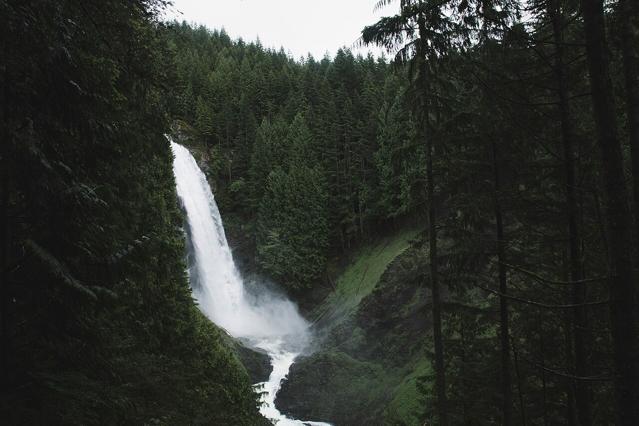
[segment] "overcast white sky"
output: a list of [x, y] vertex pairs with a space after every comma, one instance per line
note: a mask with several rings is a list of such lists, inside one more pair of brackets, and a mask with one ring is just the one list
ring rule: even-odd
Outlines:
[[[173, 0], [174, 4], [167, 15], [169, 19], [175, 19], [202, 24], [212, 29], [224, 28], [231, 38], [235, 39], [240, 37], [246, 41], [253, 41], [259, 38], [263, 46], [277, 48], [283, 47], [297, 59], [310, 53], [316, 58], [321, 59], [327, 51], [332, 57], [340, 47], [346, 46], [352, 48], [364, 26], [374, 23], [382, 16], [393, 15], [399, 1], [377, 12], [373, 11], [376, 0]], [[370, 50], [377, 55], [381, 50], [373, 48], [360, 48], [352, 50], [364, 54]]]

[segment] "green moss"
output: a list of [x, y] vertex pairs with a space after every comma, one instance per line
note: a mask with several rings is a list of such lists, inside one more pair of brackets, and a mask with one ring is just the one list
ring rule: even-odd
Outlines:
[[417, 426], [421, 424], [420, 420], [423, 414], [424, 406], [423, 394], [419, 391], [418, 384], [418, 379], [423, 376], [432, 374], [432, 367], [430, 361], [425, 358], [420, 358], [410, 373], [407, 374], [402, 381], [393, 391], [393, 399], [387, 405], [383, 415], [385, 425], [396, 425]]
[[354, 260], [342, 273], [337, 280], [335, 289], [326, 299], [314, 313], [317, 321], [336, 322], [356, 310], [361, 300], [372, 292], [390, 263], [410, 246], [410, 242], [419, 233], [419, 229], [408, 229], [397, 234], [380, 240], [362, 248], [353, 256]]
[[336, 282], [335, 289], [315, 312], [318, 333], [321, 337], [320, 351], [295, 363], [278, 397], [280, 407], [299, 418], [310, 418], [329, 421], [337, 425], [383, 424], [388, 425], [419, 425], [425, 411], [424, 386], [429, 386], [421, 377], [432, 375], [430, 362], [426, 355], [430, 329], [425, 309], [429, 293], [422, 286], [422, 281], [418, 278], [424, 252], [418, 248], [410, 249], [411, 243], [418, 235], [419, 230], [406, 230], [361, 249], [353, 257], [353, 262], [346, 267]]

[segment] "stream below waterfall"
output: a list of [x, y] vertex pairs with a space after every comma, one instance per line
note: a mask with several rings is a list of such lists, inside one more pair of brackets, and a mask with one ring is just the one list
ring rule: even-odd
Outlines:
[[296, 357], [307, 348], [310, 338], [309, 324], [299, 313], [296, 305], [285, 297], [265, 290], [258, 294], [246, 292], [242, 278], [237, 269], [227, 242], [220, 213], [205, 175], [200, 169], [189, 151], [177, 143], [171, 142], [174, 159], [173, 167], [178, 196], [187, 215], [188, 270], [191, 287], [201, 309], [207, 317], [234, 337], [242, 340], [257, 349], [265, 351], [270, 357], [272, 368], [268, 381], [255, 385], [262, 394], [261, 414], [279, 426], [309, 425], [318, 426], [331, 426], [327, 423], [296, 420], [285, 417], [275, 406], [275, 398]]

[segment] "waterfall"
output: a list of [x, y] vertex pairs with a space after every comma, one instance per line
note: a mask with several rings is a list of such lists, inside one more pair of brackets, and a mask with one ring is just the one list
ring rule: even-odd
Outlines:
[[174, 157], [173, 170], [176, 182], [178, 196], [187, 215], [187, 234], [189, 246], [189, 277], [193, 293], [199, 304], [200, 308], [207, 317], [234, 337], [243, 339], [256, 348], [266, 351], [271, 359], [273, 370], [268, 381], [256, 385], [263, 388], [261, 413], [279, 425], [327, 425], [326, 423], [302, 421], [287, 418], [278, 411], [274, 403], [276, 395], [294, 360], [309, 342], [309, 324], [301, 317], [295, 304], [284, 297], [264, 291], [256, 295], [247, 292], [240, 274], [235, 265], [225, 234], [219, 210], [207, 179], [188, 150], [181, 145], [171, 142]]

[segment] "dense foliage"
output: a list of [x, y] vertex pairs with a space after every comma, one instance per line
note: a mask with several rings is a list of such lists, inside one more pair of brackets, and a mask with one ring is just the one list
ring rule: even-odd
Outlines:
[[[389, 48], [397, 67], [342, 51], [334, 58], [293, 60], [284, 54], [240, 41], [232, 42], [226, 34], [176, 23], [167, 33], [177, 58], [180, 106], [174, 111], [207, 145], [218, 199], [240, 254], [256, 257], [260, 268], [305, 298], [309, 290], [331, 282], [332, 259], [412, 217], [429, 226], [419, 249], [412, 254], [421, 282], [432, 289], [429, 353], [435, 369], [423, 379], [427, 411], [420, 416], [442, 424], [605, 424], [616, 418], [619, 425], [637, 422], [637, 388], [637, 230], [632, 221], [629, 187], [639, 188], [637, 120], [637, 11], [633, 2], [569, 1], [455, 1], [401, 0], [399, 13], [364, 29], [362, 40]], [[307, 163], [290, 161], [301, 138], [308, 149]]]
[[340, 50], [335, 58], [292, 60], [283, 53], [265, 49], [258, 44], [231, 41], [225, 33], [175, 23], [166, 33], [177, 64], [174, 113], [184, 125], [194, 127], [197, 139], [205, 143], [210, 157], [210, 171], [228, 232], [247, 258], [256, 256], [262, 270], [292, 290], [308, 288], [322, 277], [329, 256], [349, 249], [374, 235], [379, 226], [412, 213], [423, 200], [423, 181], [419, 162], [424, 149], [411, 138], [412, 126], [410, 108], [405, 99], [401, 73], [395, 73], [384, 60], [356, 57], [347, 50]]
[[154, 0], [96, 2], [20, 0], [0, 2], [2, 113], [1, 175], [2, 310], [0, 419], [7, 424], [261, 424], [256, 398], [246, 373], [222, 340], [220, 332], [199, 313], [192, 299], [185, 274], [182, 214], [178, 208], [171, 165], [172, 155], [164, 135], [169, 125], [164, 87], [171, 82], [171, 58], [160, 36], [156, 13], [164, 4]]
[[[639, 335], [636, 273], [639, 266], [639, 9], [631, 0], [399, 0], [399, 13], [363, 29], [362, 42], [383, 45], [393, 56], [393, 64], [341, 50], [332, 58], [295, 60], [284, 53], [183, 23], [160, 24], [156, 19], [163, 0], [102, 1], [89, 8], [84, 1], [0, 0], [2, 114], [0, 242], [2, 418], [18, 424], [71, 423], [261, 424], [247, 376], [216, 330], [194, 307], [184, 274], [182, 216], [176, 204], [167, 132], [204, 148], [207, 170], [238, 258], [279, 282], [302, 301], [333, 291], [320, 308], [328, 348], [292, 370], [340, 387], [317, 398], [336, 409], [330, 413], [305, 400], [308, 415], [341, 413], [347, 423], [358, 422], [357, 412], [395, 424], [639, 424]], [[340, 281], [333, 280], [345, 257], [379, 237], [417, 223], [420, 234], [410, 243], [380, 244], [379, 255], [346, 269]], [[308, 387], [307, 381], [291, 379], [289, 397]], [[424, 395], [420, 406], [411, 394], [417, 386]]]

